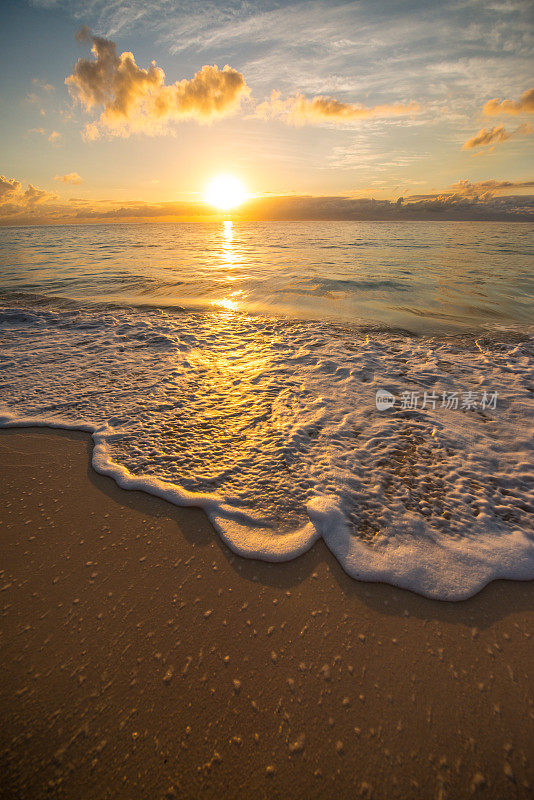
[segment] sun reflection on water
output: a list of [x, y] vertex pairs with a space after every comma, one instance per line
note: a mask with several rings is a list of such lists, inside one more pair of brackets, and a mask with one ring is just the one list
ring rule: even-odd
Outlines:
[[229, 220], [223, 221], [223, 235], [224, 239], [228, 242], [232, 242], [234, 233], [233, 228], [233, 221]]
[[[234, 241], [234, 230], [233, 221], [225, 220], [221, 232], [221, 246], [222, 266], [231, 269], [242, 263], [242, 256], [240, 251]], [[234, 280], [235, 276], [229, 272], [226, 277], [230, 280]]]
[[238, 307], [238, 303], [230, 298], [226, 298], [218, 301], [214, 301], [214, 305], [221, 307], [229, 311], [235, 311]]
[[[237, 276], [233, 271], [243, 260], [241, 253], [234, 241], [235, 234], [233, 221], [229, 220], [225, 220], [222, 224], [222, 228], [220, 232], [221, 246], [221, 267], [226, 270], [224, 277], [229, 282], [237, 280]], [[228, 311], [234, 311], [238, 309], [239, 305], [235, 298], [243, 294], [241, 290], [230, 292], [228, 296], [212, 301], [213, 305]]]

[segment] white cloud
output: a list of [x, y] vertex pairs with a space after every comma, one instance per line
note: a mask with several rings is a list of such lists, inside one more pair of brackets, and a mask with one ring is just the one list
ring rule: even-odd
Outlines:
[[295, 125], [314, 124], [327, 122], [332, 123], [344, 123], [380, 117], [391, 117], [415, 114], [419, 113], [419, 105], [414, 102], [405, 104], [397, 102], [369, 107], [362, 104], [346, 103], [329, 96], [317, 96], [310, 98], [305, 97], [302, 93], [283, 99], [279, 91], [273, 91], [269, 100], [259, 105], [256, 109], [256, 115], [263, 119], [278, 118]]
[[76, 172], [72, 172], [64, 175], [55, 175], [54, 180], [69, 184], [77, 185], [82, 184], [83, 180], [80, 175]]
[[86, 138], [95, 139], [103, 132], [113, 135], [127, 136], [136, 131], [152, 134], [163, 132], [168, 122], [190, 119], [205, 123], [227, 116], [237, 111], [243, 99], [247, 97], [250, 91], [242, 74], [227, 65], [221, 69], [215, 65], [205, 65], [191, 78], [166, 85], [164, 71], [153, 62], [147, 69], [138, 67], [131, 52], [117, 53], [115, 42], [93, 35], [85, 25], [77, 34], [78, 41], [91, 41], [92, 59], [79, 58], [72, 74], [65, 81], [72, 94], [89, 111], [94, 108], [104, 108], [98, 120], [86, 128]]
[[526, 136], [533, 133], [534, 129], [529, 123], [518, 126], [514, 131], [506, 130], [502, 125], [491, 128], [482, 128], [479, 132], [464, 143], [462, 149], [467, 150], [480, 147], [491, 146], [502, 143], [515, 136]]
[[534, 113], [534, 87], [522, 93], [518, 101], [506, 99], [501, 101], [500, 98], [495, 98], [487, 102], [484, 106], [483, 113], [487, 115], [494, 115], [505, 114], [509, 115], [528, 114]]
[[20, 181], [0, 175], [0, 216], [11, 216], [30, 211], [35, 211], [36, 207], [40, 205], [57, 199], [57, 195], [38, 188], [30, 183], [25, 190]]

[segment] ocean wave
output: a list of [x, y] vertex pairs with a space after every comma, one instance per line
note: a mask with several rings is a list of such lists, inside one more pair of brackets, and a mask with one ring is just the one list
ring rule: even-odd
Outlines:
[[[532, 498], [528, 493], [532, 472], [531, 391], [534, 375], [531, 343], [523, 332], [503, 329], [479, 335], [426, 336], [378, 325], [355, 326], [254, 316], [226, 311], [195, 313], [34, 299], [22, 295], [0, 308], [3, 358], [0, 373], [1, 426], [42, 424], [91, 431], [94, 441], [93, 466], [126, 488], [142, 489], [178, 504], [203, 507], [223, 540], [240, 555], [274, 561], [294, 558], [322, 537], [348, 573], [361, 580], [386, 581], [431, 597], [452, 600], [468, 597], [494, 578], [534, 579], [534, 538], [531, 526]], [[442, 407], [440, 399], [454, 394], [478, 396], [474, 407]], [[435, 407], [403, 407], [402, 396], [436, 397]], [[375, 403], [378, 389], [389, 391], [397, 400], [392, 408], [380, 412]], [[483, 407], [480, 398], [497, 392], [496, 404]]]

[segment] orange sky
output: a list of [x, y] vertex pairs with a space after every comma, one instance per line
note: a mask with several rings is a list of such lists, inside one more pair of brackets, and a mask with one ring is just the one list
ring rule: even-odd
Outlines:
[[522, 218], [530, 213], [534, 92], [530, 87], [531, 26], [528, 2], [516, 0], [497, 4], [480, 0], [438, 3], [306, 2], [183, 2], [171, 8], [161, 0], [110, 4], [96, 0], [89, 5], [77, 0], [37, 0], [6, 11], [1, 35], [3, 121], [0, 193], [0, 224], [137, 219], [213, 219], [214, 209], [202, 206], [206, 185], [216, 175], [228, 172], [243, 182], [253, 199], [232, 213], [237, 218], [373, 218], [406, 218], [430, 214]]

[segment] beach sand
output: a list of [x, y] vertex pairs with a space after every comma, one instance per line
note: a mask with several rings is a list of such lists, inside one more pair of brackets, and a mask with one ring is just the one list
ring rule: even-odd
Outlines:
[[467, 602], [435, 602], [387, 585], [359, 583], [347, 577], [322, 542], [292, 563], [270, 564], [239, 559], [222, 544], [202, 511], [177, 508], [140, 492], [125, 492], [90, 468], [91, 438], [80, 433], [32, 429], [0, 431], [1, 553], [1, 799], [36, 800], [40, 798], [149, 800], [161, 798], [371, 798], [458, 799], [471, 796], [501, 800], [533, 797], [534, 689], [534, 582], [495, 582]]

